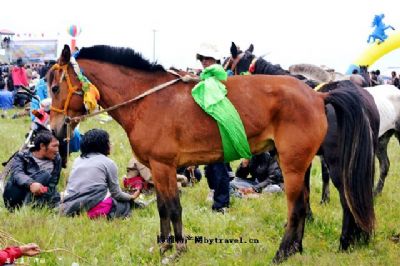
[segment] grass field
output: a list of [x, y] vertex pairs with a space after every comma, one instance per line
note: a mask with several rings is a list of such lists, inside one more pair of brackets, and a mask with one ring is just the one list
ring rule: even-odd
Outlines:
[[[41, 254], [37, 259], [24, 260], [24, 265], [70, 265], [74, 262], [84, 265], [159, 265], [161, 260], [156, 243], [159, 226], [157, 209], [154, 203], [147, 208], [134, 210], [132, 218], [124, 220], [90, 220], [85, 216], [71, 218], [61, 217], [49, 210], [33, 210], [29, 208], [23, 208], [15, 213], [8, 213], [1, 199], [0, 210], [0, 245], [15, 245], [14, 241], [4, 237], [6, 232], [21, 243], [37, 242], [43, 250], [50, 251]], [[269, 265], [278, 247], [283, 234], [286, 217], [286, 202], [284, 194], [264, 195], [255, 199], [239, 199], [231, 198], [231, 208], [227, 215], [215, 214], [210, 211], [210, 202], [205, 201], [208, 192], [207, 181], [203, 180], [194, 187], [183, 189], [182, 198], [184, 231], [186, 235], [194, 237], [199, 236], [211, 239], [218, 238], [237, 239], [241, 237], [243, 241], [255, 240], [259, 243], [213, 244], [195, 244], [193, 239], [188, 241], [188, 251], [175, 265]], [[282, 265], [399, 265], [400, 244], [391, 241], [391, 235], [400, 233], [399, 209], [400, 205], [399, 192], [400, 182], [399, 145], [392, 139], [389, 149], [389, 154], [392, 164], [383, 194], [375, 200], [377, 223], [375, 234], [370, 244], [344, 253], [338, 251], [342, 214], [336, 190], [331, 185], [331, 202], [326, 205], [319, 205], [321, 193], [321, 176], [317, 157], [312, 172], [311, 202], [315, 218], [313, 222], [307, 222], [303, 242], [304, 252], [290, 258]], [[124, 173], [131, 153], [127, 138], [121, 127], [113, 121], [103, 124], [93, 119], [82, 123], [80, 128], [83, 133], [92, 128], [103, 128], [109, 132], [114, 145], [111, 157], [118, 165], [120, 178]], [[22, 143], [30, 123], [28, 117], [14, 120], [0, 118], [0, 162], [5, 161]], [[60, 190], [64, 187], [64, 179], [71, 169], [63, 169]], [[72, 160], [78, 155], [73, 154]]]

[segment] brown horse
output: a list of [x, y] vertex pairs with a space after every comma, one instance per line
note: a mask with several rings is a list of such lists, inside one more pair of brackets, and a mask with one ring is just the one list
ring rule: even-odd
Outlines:
[[[286, 230], [274, 259], [277, 263], [297, 252], [301, 252], [305, 220], [304, 175], [327, 132], [327, 119], [324, 106], [329, 103], [333, 105], [338, 115], [339, 148], [343, 154], [340, 163], [342, 167], [343, 184], [347, 201], [358, 225], [370, 236], [374, 227], [374, 212], [372, 198], [373, 162], [373, 148], [369, 123], [364, 112], [363, 102], [357, 92], [345, 89], [324, 93], [315, 92], [302, 82], [292, 77], [255, 75], [230, 77], [225, 83], [229, 92], [228, 97], [238, 111], [243, 122], [252, 153], [256, 154], [274, 147], [278, 150], [280, 164], [284, 177], [288, 216]], [[180, 203], [176, 178], [176, 170], [178, 166], [201, 164], [223, 160], [222, 142], [216, 122], [202, 111], [192, 98], [191, 91], [196, 82], [186, 83], [180, 81], [132, 103], [122, 106], [108, 113], [125, 129], [133, 151], [139, 160], [151, 168], [152, 174], [157, 193], [157, 202], [160, 219], [161, 253], [173, 247], [168, 241], [171, 231], [171, 222], [174, 230], [177, 254], [186, 249], [181, 216], [182, 209]], [[99, 104], [105, 109], [133, 98], [152, 88], [177, 78], [159, 65], [150, 63], [131, 49], [102, 46], [95, 46], [82, 49], [76, 59], [84, 73], [99, 90], [101, 97]], [[68, 117], [74, 117], [85, 113], [81, 94], [81, 85], [70, 61], [71, 54], [68, 46], [65, 46], [57, 66], [50, 72], [49, 82], [52, 98], [51, 126], [59, 138], [66, 137], [65, 123]], [[76, 122], [72, 122], [72, 127], [76, 126]]]

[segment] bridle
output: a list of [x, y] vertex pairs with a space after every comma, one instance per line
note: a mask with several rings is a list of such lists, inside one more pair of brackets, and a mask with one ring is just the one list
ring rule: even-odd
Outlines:
[[[229, 65], [230, 66], [230, 70], [232, 71], [234, 75], [243, 74], [241, 73], [237, 73], [237, 65], [241, 60], [245, 54], [245, 52], [241, 52], [236, 58], [233, 58], [231, 57], [224, 66], [224, 69], [227, 70], [229, 69]], [[257, 57], [254, 57], [247, 71], [251, 74], [254, 73], [255, 68], [255, 64], [258, 59]], [[249, 74], [246, 72], [244, 72], [244, 74]]]
[[51, 68], [51, 71], [58, 70], [62, 69], [61, 70], [63, 71], [59, 82], [60, 84], [64, 77], [65, 77], [68, 87], [68, 94], [66, 100], [62, 109], [54, 107], [52, 104], [50, 108], [53, 111], [64, 114], [64, 116], [67, 116], [67, 113], [71, 99], [74, 94], [83, 97], [84, 93], [83, 94], [82, 86], [74, 86], [71, 81], [70, 77], [68, 73], [68, 68], [69, 64], [62, 65], [56, 64]]
[[236, 66], [240, 61], [244, 55], [246, 53], [242, 52], [235, 57], [237, 58], [232, 58], [232, 56], [224, 66], [224, 68], [226, 71], [229, 67], [230, 64], [230, 69], [236, 76], [237, 74]]
[[60, 80], [59, 85], [65, 76], [67, 82], [68, 88], [68, 94], [63, 109], [57, 108], [51, 105], [51, 110], [60, 113], [64, 114], [64, 123], [67, 127], [66, 132], [66, 136], [65, 140], [67, 143], [67, 161], [69, 156], [69, 144], [71, 137], [71, 122], [78, 122], [86, 118], [95, 116], [105, 112], [108, 112], [131, 103], [139, 100], [147, 96], [172, 85], [180, 81], [187, 82], [192, 80], [186, 76], [182, 76], [174, 71], [166, 71], [178, 77], [177, 78], [158, 85], [152, 88], [133, 98], [123, 102], [102, 110], [91, 113], [86, 113], [83, 115], [72, 117], [72, 118], [67, 115], [70, 102], [73, 94], [81, 95], [79, 96], [84, 97], [83, 81], [90, 82], [83, 75], [79, 75], [80, 71], [79, 66], [75, 62], [74, 69], [80, 81], [80, 86], [74, 86], [71, 81], [70, 77], [68, 73], [68, 68], [69, 64], [61, 65], [57, 64], [52, 67], [52, 70], [62, 69], [63, 71]]

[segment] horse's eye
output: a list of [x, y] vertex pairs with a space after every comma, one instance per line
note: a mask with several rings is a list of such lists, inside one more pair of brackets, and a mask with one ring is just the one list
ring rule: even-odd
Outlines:
[[54, 95], [55, 94], [59, 92], [59, 87], [57, 84], [55, 87], [54, 85], [51, 89]]

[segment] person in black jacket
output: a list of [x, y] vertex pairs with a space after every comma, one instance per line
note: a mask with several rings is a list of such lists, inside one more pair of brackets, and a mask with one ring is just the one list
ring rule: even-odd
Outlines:
[[10, 172], [10, 176], [5, 187], [3, 195], [5, 206], [11, 211], [25, 204], [30, 203], [40, 206], [46, 205], [51, 208], [56, 207], [60, 200], [60, 196], [56, 188], [59, 181], [61, 170], [61, 159], [58, 153], [59, 142], [50, 131], [44, 130], [36, 134], [34, 141], [34, 146], [27, 151], [18, 152], [15, 156]]
[[398, 88], [400, 88], [400, 81], [398, 77], [397, 78], [397, 73], [394, 71], [392, 71], [391, 74], [391, 84], [397, 87]]
[[236, 176], [234, 180], [230, 182], [231, 189], [235, 190], [239, 190], [246, 189], [246, 192], [256, 192], [261, 193], [262, 191], [269, 192], [278, 192], [283, 191], [283, 179], [281, 171], [277, 162], [275, 158], [268, 152], [265, 152], [260, 154], [252, 156], [251, 160], [243, 159], [240, 164], [236, 171]]

